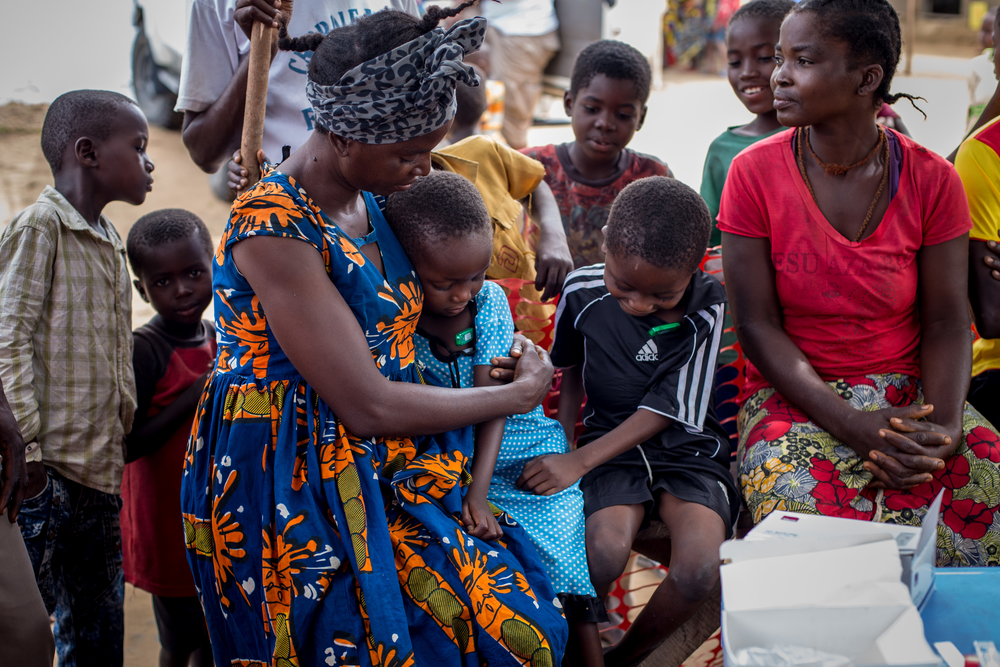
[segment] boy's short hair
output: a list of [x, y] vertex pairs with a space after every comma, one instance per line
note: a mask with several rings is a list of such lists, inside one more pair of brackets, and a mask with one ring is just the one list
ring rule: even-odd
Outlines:
[[639, 257], [655, 267], [695, 271], [705, 255], [711, 229], [711, 216], [705, 201], [690, 187], [677, 180], [661, 176], [653, 176], [634, 181], [621, 191], [612, 206], [608, 220], [605, 238], [607, 253], [620, 257]]
[[138, 107], [137, 103], [125, 96], [112, 91], [83, 89], [68, 92], [56, 98], [48, 108], [43, 124], [41, 135], [41, 145], [43, 153], [54, 175], [60, 171], [66, 146], [80, 138], [85, 136], [100, 140], [107, 139], [117, 120], [119, 111], [129, 105]]
[[741, 6], [733, 13], [728, 22], [729, 26], [738, 20], [746, 18], [757, 18], [767, 20], [772, 20], [780, 24], [796, 3], [792, 0], [753, 0]]
[[491, 220], [479, 191], [469, 180], [455, 173], [436, 169], [428, 175], [420, 178], [406, 191], [392, 194], [386, 200], [385, 216], [404, 250], [413, 260], [432, 243], [479, 234], [487, 235], [492, 238], [493, 230]]
[[195, 214], [183, 209], [161, 209], [142, 216], [131, 228], [128, 235], [126, 245], [127, 256], [133, 272], [137, 277], [141, 277], [144, 266], [144, 261], [149, 251], [171, 242], [189, 238], [195, 234], [209, 258], [214, 255], [213, 244], [210, 233], [202, 220]]
[[633, 47], [622, 42], [610, 40], [601, 40], [591, 44], [581, 51], [574, 64], [570, 85], [570, 93], [574, 95], [582, 88], [586, 88], [597, 74], [602, 74], [612, 79], [629, 80], [634, 83], [636, 97], [645, 103], [649, 97], [652, 76], [650, 66], [643, 54]]

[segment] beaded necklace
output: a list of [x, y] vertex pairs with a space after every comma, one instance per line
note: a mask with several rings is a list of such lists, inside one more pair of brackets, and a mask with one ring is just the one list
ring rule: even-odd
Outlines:
[[[887, 183], [889, 174], [889, 143], [881, 126], [879, 132], [880, 138], [874, 150], [862, 161], [847, 167], [840, 165], [828, 165], [821, 160], [809, 146], [810, 153], [825, 170], [827, 174], [835, 175], [830, 169], [835, 168], [843, 170], [837, 173], [845, 174], [850, 170], [862, 165], [869, 161], [880, 147], [884, 146], [884, 171], [879, 187], [865, 217], [861, 227], [853, 241], [859, 243], [873, 215], [874, 211]], [[800, 173], [814, 201], [816, 201], [816, 197], [806, 172], [803, 155], [803, 143], [808, 144], [808, 129], [800, 126], [797, 131], [797, 160]]]

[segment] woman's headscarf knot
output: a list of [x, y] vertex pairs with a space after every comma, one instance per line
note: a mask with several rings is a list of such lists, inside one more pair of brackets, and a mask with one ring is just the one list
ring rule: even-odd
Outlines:
[[464, 64], [463, 57], [479, 49], [486, 33], [486, 20], [481, 17], [458, 22], [448, 31], [438, 28], [348, 71], [334, 85], [321, 85], [309, 80], [305, 91], [314, 111], [316, 122], [334, 134], [366, 144], [388, 144], [401, 142], [433, 132], [452, 120], [456, 112], [455, 83], [478, 86], [479, 78], [471, 66]]

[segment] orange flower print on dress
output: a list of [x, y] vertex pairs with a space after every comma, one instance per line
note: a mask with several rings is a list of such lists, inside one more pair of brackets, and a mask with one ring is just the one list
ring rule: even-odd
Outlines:
[[[239, 367], [251, 364], [255, 377], [261, 379], [266, 378], [270, 356], [268, 335], [265, 316], [258, 297], [254, 296], [247, 311], [240, 311], [231, 305], [224, 291], [215, 292], [231, 315], [227, 320], [225, 312], [220, 313], [217, 319], [222, 339], [221, 349], [244, 349], [238, 360]], [[226, 372], [233, 372], [236, 368], [228, 368]]]
[[274, 182], [262, 181], [237, 199], [233, 206], [227, 226], [217, 250], [215, 258], [217, 265], [222, 266], [225, 259], [225, 253], [232, 238], [253, 235], [266, 230], [273, 235], [299, 237], [303, 235], [297, 230], [287, 232], [285, 228], [296, 226], [303, 220], [302, 211], [286, 197], [280, 185]]
[[508, 567], [504, 565], [490, 567], [488, 556], [477, 549], [472, 540], [467, 540], [461, 529], [455, 529], [456, 542], [449, 553], [450, 559], [455, 566], [472, 603], [474, 616], [481, 628], [523, 664], [530, 665], [553, 665], [557, 662], [553, 657], [549, 640], [537, 625], [506, 605], [498, 596], [511, 590], [511, 584], [502, 582], [501, 578], [509, 578]]
[[461, 451], [453, 451], [435, 455], [427, 454], [418, 457], [404, 470], [408, 473], [417, 472], [405, 479], [397, 488], [397, 493], [404, 499], [415, 504], [428, 503], [432, 499], [439, 500], [445, 497], [461, 481], [468, 459]]
[[403, 593], [428, 614], [463, 654], [476, 651], [476, 645], [470, 611], [460, 600], [455, 590], [440, 574], [421, 557], [417, 550], [425, 548], [428, 542], [420, 536], [420, 525], [410, 517], [400, 515], [388, 525], [395, 553], [396, 570]]
[[404, 657], [401, 657], [397, 648], [393, 647], [387, 647], [380, 642], [372, 652], [373, 664], [379, 665], [385, 667], [413, 667], [415, 664], [412, 651]]
[[381, 438], [378, 442], [380, 446], [385, 448], [385, 455], [383, 459], [386, 463], [382, 468], [382, 474], [387, 478], [391, 479], [395, 473], [406, 467], [415, 458], [417, 451], [412, 439], [408, 438]]
[[295, 563], [314, 556], [318, 547], [316, 540], [311, 539], [303, 545], [289, 536], [292, 529], [303, 522], [307, 516], [306, 512], [301, 512], [288, 520], [281, 533], [271, 534], [266, 528], [262, 532], [263, 548], [262, 555], [265, 602], [270, 630], [275, 636], [274, 665], [298, 665], [295, 637], [291, 614], [292, 599], [301, 587], [294, 579], [303, 572], [303, 568]]
[[[382, 316], [376, 324], [377, 331], [385, 336], [390, 346], [390, 358], [398, 360], [400, 367], [404, 369], [412, 364], [414, 357], [413, 335], [416, 329], [422, 309], [422, 292], [414, 274], [399, 279], [397, 286], [398, 294], [386, 285], [378, 288], [378, 297], [398, 305], [399, 311], [393, 318]], [[385, 364], [377, 362], [379, 367]]]
[[353, 242], [342, 235], [343, 234], [337, 234], [337, 243], [345, 256], [358, 267], [364, 266], [368, 260]]
[[[233, 605], [227, 594], [227, 588], [234, 583], [248, 605], [250, 604], [245, 591], [239, 582], [234, 582], [234, 572], [233, 561], [244, 561], [247, 556], [244, 546], [246, 539], [242, 526], [228, 509], [227, 505], [239, 483], [239, 473], [233, 469], [226, 478], [222, 493], [214, 497], [211, 525], [214, 550], [212, 556], [215, 573], [216, 590], [224, 607], [230, 610]], [[217, 478], [220, 474], [217, 467], [212, 477]]]

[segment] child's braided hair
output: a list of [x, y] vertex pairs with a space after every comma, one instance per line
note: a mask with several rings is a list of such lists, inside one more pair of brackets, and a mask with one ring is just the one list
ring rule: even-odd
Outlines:
[[822, 19], [817, 22], [824, 36], [838, 40], [847, 45], [850, 60], [849, 67], [856, 68], [864, 64], [879, 64], [883, 71], [883, 78], [873, 97], [875, 107], [879, 108], [884, 103], [893, 104], [902, 98], [909, 100], [911, 104], [926, 117], [922, 110], [915, 105], [915, 100], [927, 100], [905, 93], [890, 94], [891, 84], [899, 62], [901, 53], [901, 34], [898, 15], [888, 0], [804, 0], [793, 8], [791, 13], [814, 12]]

